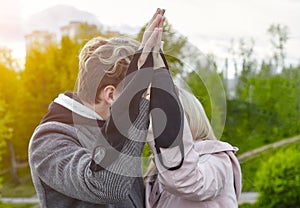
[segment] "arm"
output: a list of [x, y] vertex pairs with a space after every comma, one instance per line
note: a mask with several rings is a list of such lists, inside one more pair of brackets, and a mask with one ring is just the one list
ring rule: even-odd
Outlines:
[[[106, 169], [99, 171], [93, 171], [90, 165], [91, 163], [92, 153], [89, 149], [83, 148], [76, 138], [78, 136], [72, 127], [59, 123], [52, 122], [44, 124], [37, 129], [31, 142], [29, 150], [29, 158], [31, 167], [35, 171], [37, 176], [46, 184], [57, 191], [75, 199], [99, 204], [106, 203], [115, 203], [127, 197], [137, 173], [140, 169], [140, 158], [136, 157], [142, 153], [143, 143], [130, 140], [123, 145], [122, 153], [113, 164]], [[135, 124], [145, 130], [134, 133], [135, 129], [131, 130], [133, 135], [140, 139], [146, 137], [147, 119], [144, 118], [148, 113], [143, 113], [136, 119], [144, 122], [135, 122]], [[148, 108], [148, 102], [141, 102], [141, 109]]]
[[[136, 93], [135, 89], [146, 89], [151, 81], [151, 71], [142, 69], [137, 71], [125, 87], [121, 96], [115, 102], [111, 108], [111, 116], [105, 123], [101, 130], [96, 126], [87, 127], [85, 135], [82, 131], [76, 132], [76, 128], [61, 124], [46, 123], [37, 129], [30, 146], [30, 158], [32, 166], [41, 180], [52, 188], [66, 195], [77, 199], [94, 203], [114, 203], [126, 198], [136, 177], [142, 176], [140, 158], [147, 132], [148, 124], [148, 112], [149, 102], [142, 98], [140, 93]], [[79, 142], [80, 140], [93, 141], [98, 141], [97, 143], [91, 142], [83, 147]], [[118, 124], [127, 124], [120, 127]], [[129, 116], [130, 120], [126, 120]]]
[[69, 127], [58, 124], [48, 123], [38, 128], [31, 141], [29, 149], [29, 155], [30, 165], [42, 182], [46, 184], [55, 190], [70, 197], [80, 200], [87, 201], [91, 203], [99, 203], [116, 202], [120, 200], [119, 193], [110, 196], [104, 186], [105, 181], [100, 172], [93, 172], [90, 168], [90, 164], [92, 155], [90, 150], [84, 148], [73, 138], [76, 138], [76, 134], [73, 130], [74, 135], [68, 135], [64, 132], [70, 131]]
[[[152, 121], [154, 141], [155, 153], [160, 161], [161, 165], [166, 169], [171, 170], [175, 170], [179, 168], [182, 164], [184, 157], [184, 153], [182, 137], [183, 129], [183, 110], [180, 102], [173, 82], [167, 66], [164, 68], [155, 69], [154, 73], [151, 87], [150, 102], [150, 109]], [[179, 151], [178, 157], [175, 157], [179, 160], [171, 164], [172, 163], [165, 163], [167, 162], [164, 158], [162, 152], [166, 149], [175, 149]]]
[[[222, 189], [226, 177], [226, 161], [230, 164], [227, 157], [220, 160], [211, 154], [209, 159], [199, 166], [199, 154], [194, 149], [193, 139], [191, 133], [187, 120], [183, 114], [183, 110], [174, 86], [172, 78], [167, 69], [167, 63], [165, 67], [155, 70], [152, 82], [150, 104], [150, 110], [159, 108], [163, 111], [151, 112], [153, 129], [154, 139], [150, 146], [155, 156], [155, 162], [159, 172], [158, 180], [164, 185], [167, 191], [174, 194], [185, 198], [191, 200], [201, 201], [207, 199], [211, 199], [218, 195]], [[161, 56], [166, 64], [163, 54]]]
[[[104, 139], [99, 140], [99, 144], [94, 145], [100, 148], [95, 148], [94, 155], [96, 155], [98, 151], [102, 152], [104, 147], [105, 154], [103, 158], [92, 161], [94, 161], [92, 169], [96, 171], [102, 170], [108, 167], [119, 157], [120, 153], [123, 153], [122, 149], [126, 143], [140, 143], [145, 141], [145, 138], [137, 138], [137, 134], [142, 130], [147, 129], [148, 125], [148, 108], [145, 107], [145, 102], [149, 102], [143, 98], [143, 95], [151, 81], [152, 71], [147, 69], [147, 64], [145, 64], [143, 68], [136, 70], [137, 66], [133, 64], [130, 64], [128, 71], [134, 71], [126, 77], [125, 86], [121, 94], [111, 107], [110, 116], [105, 123], [101, 130]], [[131, 62], [135, 63], [140, 54], [136, 54]], [[144, 121], [140, 120], [142, 115]], [[148, 61], [151, 63], [151, 56]], [[147, 115], [144, 115], [146, 111]], [[142, 122], [143, 126], [140, 126]]]
[[[144, 64], [149, 66], [149, 71], [153, 71], [153, 76], [151, 84], [150, 103], [150, 109], [152, 117], [153, 131], [153, 136], [154, 134], [156, 152], [163, 166], [168, 169], [175, 170], [181, 166], [183, 159], [183, 146], [181, 138], [182, 137], [183, 125], [182, 119], [183, 115], [183, 111], [177, 95], [176, 90], [168, 70], [167, 62], [161, 50], [161, 43], [164, 19], [164, 9], [160, 12], [156, 13], [146, 28], [143, 40], [143, 47], [140, 59], [139, 60], [138, 65]], [[181, 153], [181, 158], [178, 164], [173, 164], [167, 167], [161, 157], [161, 149], [172, 147], [179, 148]], [[149, 63], [149, 57], [153, 57], [151, 63]]]
[[[212, 199], [218, 195], [222, 189], [228, 174], [227, 170], [231, 170], [231, 163], [228, 157], [225, 153], [221, 153], [214, 155], [207, 154], [199, 157], [199, 153], [194, 148], [192, 135], [186, 118], [184, 118], [184, 129], [183, 133], [184, 153], [184, 160], [181, 167], [178, 169], [173, 171], [167, 170], [161, 165], [159, 158], [155, 155], [155, 160], [156, 166], [159, 172], [158, 178], [159, 182], [163, 184], [167, 191], [173, 194], [189, 200], [198, 201], [208, 200]], [[178, 163], [180, 153], [178, 149], [164, 149], [162, 152], [162, 157], [168, 164]], [[153, 144], [150, 144], [151, 149], [155, 151]]]

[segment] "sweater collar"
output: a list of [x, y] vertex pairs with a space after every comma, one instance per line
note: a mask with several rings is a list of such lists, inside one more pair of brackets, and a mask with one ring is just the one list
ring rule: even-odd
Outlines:
[[86, 106], [82, 104], [80, 100], [77, 97], [76, 93], [69, 92], [65, 92], [67, 93], [61, 94], [49, 105], [48, 112], [41, 121], [40, 123], [44, 123], [48, 122], [55, 121], [71, 125], [78, 124], [83, 124], [93, 126], [97, 126], [102, 127], [105, 122], [98, 114]]
[[86, 118], [91, 119], [103, 120], [100, 115], [99, 115], [94, 111], [81, 103], [70, 97], [65, 94], [59, 94], [59, 95], [54, 101], [54, 103], [56, 103], [62, 106], [79, 115]]

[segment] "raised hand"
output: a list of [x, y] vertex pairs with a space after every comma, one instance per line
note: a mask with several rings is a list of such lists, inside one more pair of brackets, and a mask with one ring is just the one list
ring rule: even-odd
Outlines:
[[161, 46], [161, 41], [163, 29], [163, 24], [165, 19], [164, 15], [165, 11], [164, 9], [157, 9], [157, 10], [151, 19], [146, 27], [143, 37], [141, 47], [143, 48], [142, 53], [139, 59], [138, 64], [138, 68], [141, 68], [150, 52], [152, 51], [156, 54], [157, 54], [154, 58], [154, 63], [157, 63], [156, 59], [158, 58], [158, 53]]

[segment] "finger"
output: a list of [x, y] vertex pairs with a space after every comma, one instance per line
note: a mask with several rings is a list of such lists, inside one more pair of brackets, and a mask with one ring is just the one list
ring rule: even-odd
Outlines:
[[154, 54], [157, 55], [158, 55], [159, 52], [162, 45], [161, 41], [162, 39], [162, 30], [163, 32], [162, 28], [158, 28], [158, 32], [157, 37], [153, 51]]
[[159, 28], [162, 28], [165, 20], [165, 17], [163, 15], [158, 25]]
[[154, 47], [155, 47], [157, 43], [158, 33], [159, 35], [159, 30], [160, 29], [156, 28], [155, 29], [151, 35], [146, 43], [144, 48], [145, 52], [151, 52]]
[[158, 26], [160, 21], [161, 21], [162, 17], [162, 15], [158, 14], [147, 30], [152, 31]]
[[158, 29], [155, 29], [145, 44], [144, 49], [143, 47], [142, 53], [139, 59], [138, 64], [138, 68], [139, 68], [143, 65], [147, 58], [149, 54], [155, 46], [156, 44], [158, 33]]
[[147, 28], [150, 26], [155, 19], [158, 13], [159, 14], [163, 11], [159, 8], [157, 8], [156, 12], [154, 14], [151, 19], [148, 23], [146, 27]]
[[155, 52], [158, 53], [160, 48], [162, 48], [163, 45], [162, 40], [163, 25], [165, 20], [165, 17], [162, 17], [162, 19], [159, 24], [159, 27], [157, 28], [161, 29], [159, 31], [157, 43], [154, 49]]

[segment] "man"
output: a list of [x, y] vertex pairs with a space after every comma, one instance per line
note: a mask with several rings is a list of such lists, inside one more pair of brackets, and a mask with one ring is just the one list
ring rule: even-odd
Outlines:
[[[140, 57], [140, 53], [136, 53], [139, 46], [137, 42], [127, 38], [115, 38], [107, 40], [98, 37], [89, 41], [83, 48], [79, 56], [78, 92], [61, 94], [50, 104], [48, 113], [44, 117], [32, 136], [29, 146], [29, 160], [32, 177], [42, 208], [63, 208], [70, 207], [74, 208], [105, 207], [144, 207], [144, 186], [142, 176], [140, 157], [143, 149], [143, 145], [147, 135], [149, 101], [143, 98], [146, 90], [151, 81], [153, 70], [147, 69], [152, 66], [151, 56], [144, 56]], [[158, 10], [147, 27], [141, 47], [146, 48], [155, 42], [158, 32], [153, 30], [158, 25], [162, 26], [164, 20], [162, 11]]]

